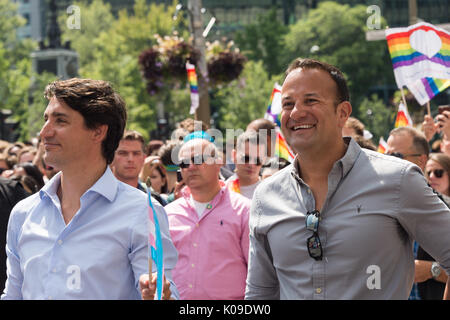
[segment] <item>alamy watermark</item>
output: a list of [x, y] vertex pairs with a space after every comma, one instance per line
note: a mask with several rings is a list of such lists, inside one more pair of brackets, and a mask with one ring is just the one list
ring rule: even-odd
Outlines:
[[379, 6], [377, 5], [371, 5], [367, 7], [366, 12], [366, 13], [370, 15], [366, 21], [366, 25], [369, 30], [377, 30], [381, 29], [381, 10]]
[[69, 16], [66, 21], [66, 25], [68, 29], [73, 30], [80, 30], [81, 28], [81, 10], [79, 6], [74, 5], [70, 5], [67, 9], [66, 11]]

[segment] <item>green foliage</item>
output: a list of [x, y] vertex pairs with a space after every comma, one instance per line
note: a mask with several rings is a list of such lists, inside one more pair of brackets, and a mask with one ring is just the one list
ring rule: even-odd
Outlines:
[[27, 127], [22, 125], [23, 120], [26, 119], [26, 114], [28, 102], [28, 89], [30, 84], [31, 66], [30, 52], [36, 47], [36, 43], [30, 40], [18, 40], [16, 36], [16, 29], [24, 24], [25, 20], [17, 14], [17, 6], [12, 2], [8, 0], [0, 0], [0, 109], [9, 109], [13, 111], [12, 119], [21, 121], [22, 132], [21, 133], [21, 139], [27, 138]]
[[146, 91], [145, 81], [142, 79], [138, 63], [138, 56], [145, 49], [155, 44], [156, 40], [153, 34], [158, 34], [162, 36], [171, 34], [179, 24], [184, 23], [181, 16], [176, 22], [172, 18], [176, 3], [166, 7], [160, 4], [146, 4], [146, 0], [136, 0], [133, 12], [129, 13], [125, 10], [120, 11], [118, 19], [113, 19], [109, 5], [104, 4], [102, 0], [96, 0], [89, 4], [79, 3], [81, 10], [81, 30], [70, 30], [62, 25], [63, 39], [71, 39], [73, 48], [80, 53], [80, 76], [84, 78], [102, 79], [111, 82], [127, 103], [128, 111], [128, 127], [140, 131], [147, 140], [150, 133], [156, 126], [156, 104], [159, 99], [165, 99], [161, 96], [150, 97]]
[[[359, 105], [368, 91], [369, 87], [388, 82], [393, 83], [393, 77], [392, 66], [385, 41], [366, 41], [365, 37], [367, 17], [366, 6], [360, 5], [352, 7], [334, 2], [322, 2], [317, 9], [310, 10], [305, 18], [300, 20], [290, 28], [289, 32], [285, 37], [283, 60], [286, 66], [293, 60], [298, 57], [319, 59], [336, 66], [342, 70], [347, 78], [351, 95], [352, 104]], [[382, 18], [381, 28], [385, 28], [385, 22]]]
[[280, 49], [283, 48], [283, 35], [287, 33], [288, 29], [277, 17], [276, 10], [272, 8], [269, 12], [258, 17], [256, 23], [245, 26], [243, 31], [237, 32], [235, 42], [245, 56], [250, 60], [256, 61], [261, 60], [269, 75], [273, 75], [281, 73], [284, 70], [280, 60]]
[[279, 81], [279, 78], [270, 79], [266, 70], [261, 61], [256, 62], [250, 61], [246, 63], [240, 79], [234, 81], [221, 89], [215, 94], [215, 98], [219, 101], [220, 105], [218, 111], [220, 115], [219, 128], [223, 130], [228, 129], [245, 129], [249, 122], [255, 119], [263, 117], [267, 109], [271, 94], [275, 81]]
[[396, 111], [386, 106], [381, 99], [380, 99], [375, 95], [373, 95], [369, 98], [364, 98], [362, 102], [359, 107], [359, 115], [358, 119], [362, 121], [366, 127], [373, 135], [372, 141], [377, 145], [380, 137], [384, 137], [386, 140], [389, 133], [393, 126], [395, 119]]
[[24, 112], [20, 124], [22, 135], [23, 140], [29, 140], [33, 137], [37, 136], [42, 127], [44, 123], [43, 116], [46, 108], [48, 104], [48, 100], [44, 96], [44, 91], [46, 86], [53, 81], [57, 80], [57, 78], [54, 74], [45, 72], [41, 74], [33, 76], [32, 82], [32, 86], [29, 91], [30, 99], [29, 101], [30, 103]]

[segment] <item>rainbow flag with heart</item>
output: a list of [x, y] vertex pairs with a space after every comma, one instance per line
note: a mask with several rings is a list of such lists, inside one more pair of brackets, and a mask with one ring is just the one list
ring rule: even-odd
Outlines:
[[432, 99], [435, 95], [444, 90], [450, 85], [448, 81], [450, 78], [450, 33], [429, 23], [421, 22], [405, 28], [392, 28], [385, 31], [388, 46], [394, 71], [396, 82], [399, 88], [406, 86], [414, 95], [420, 104], [424, 104]]

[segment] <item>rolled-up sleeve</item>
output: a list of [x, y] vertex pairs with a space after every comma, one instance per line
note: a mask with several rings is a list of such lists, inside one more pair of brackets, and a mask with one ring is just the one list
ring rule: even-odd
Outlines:
[[428, 185], [425, 178], [417, 166], [407, 166], [404, 170], [400, 187], [398, 214], [398, 220], [408, 233], [419, 243], [421, 247], [433, 257], [446, 271], [450, 276], [450, 211], [447, 206], [443, 203]]

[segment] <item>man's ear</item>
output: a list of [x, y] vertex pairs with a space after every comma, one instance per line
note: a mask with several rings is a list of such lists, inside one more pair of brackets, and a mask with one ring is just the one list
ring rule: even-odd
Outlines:
[[339, 124], [341, 128], [343, 128], [347, 120], [350, 116], [352, 112], [352, 107], [349, 101], [344, 101], [337, 105], [337, 114], [339, 118]]
[[105, 139], [108, 131], [108, 125], [105, 124], [97, 126], [94, 130], [93, 128], [93, 133], [92, 137], [95, 142], [100, 143]]

